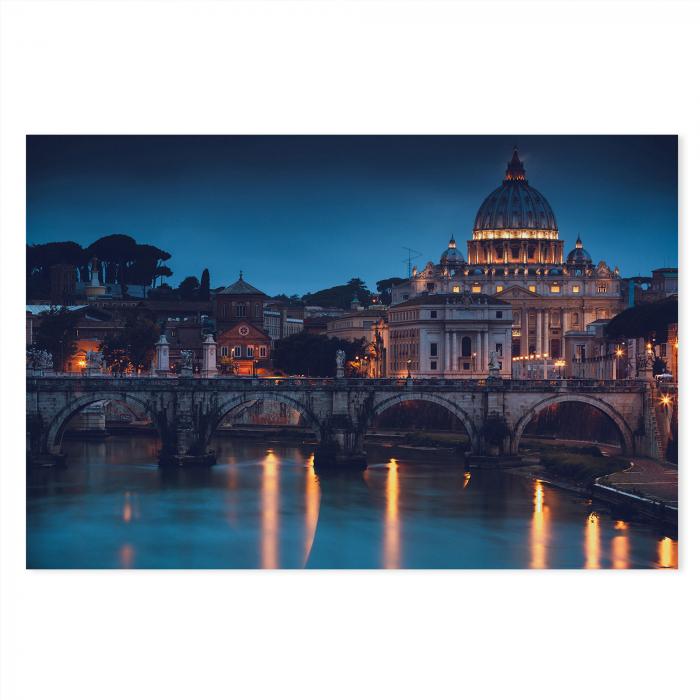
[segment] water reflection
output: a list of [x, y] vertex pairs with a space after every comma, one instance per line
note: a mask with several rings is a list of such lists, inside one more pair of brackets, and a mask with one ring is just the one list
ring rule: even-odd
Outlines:
[[547, 558], [547, 551], [549, 536], [549, 509], [544, 503], [544, 489], [541, 481], [537, 480], [535, 484], [533, 504], [534, 504], [531, 527], [531, 540], [530, 544], [531, 552], [530, 568], [542, 569], [548, 567]]
[[674, 542], [670, 537], [665, 537], [658, 542], [658, 566], [661, 568], [677, 568], [678, 564], [677, 542]]
[[317, 525], [320, 506], [320, 487], [319, 482], [314, 470], [314, 455], [312, 454], [308, 459], [306, 465], [305, 488], [305, 537], [303, 562], [306, 567], [314, 540]]
[[262, 489], [262, 506], [261, 517], [262, 521], [261, 544], [261, 567], [267, 569], [279, 567], [278, 552], [279, 504], [279, 470], [280, 460], [271, 448], [263, 460]]
[[661, 538], [650, 525], [616, 519], [565, 491], [506, 472], [474, 469], [466, 473], [461, 456], [369, 448], [370, 468], [362, 474], [317, 474], [310, 456], [314, 448], [227, 440], [219, 442], [221, 462], [208, 470], [161, 470], [156, 465], [148, 437], [114, 437], [101, 444], [70, 444], [66, 469], [27, 471], [27, 566], [31, 568], [251, 568], [266, 567], [363, 568], [516, 568], [632, 568], [677, 566], [677, 544], [673, 538]]
[[388, 463], [388, 468], [386, 486], [386, 500], [384, 546], [384, 568], [400, 568], [401, 548], [400, 514], [399, 505], [399, 467], [395, 458], [391, 458]]
[[585, 569], [596, 569], [600, 568], [600, 525], [598, 513], [593, 512], [588, 517], [586, 522], [585, 531], [584, 547], [585, 553]]

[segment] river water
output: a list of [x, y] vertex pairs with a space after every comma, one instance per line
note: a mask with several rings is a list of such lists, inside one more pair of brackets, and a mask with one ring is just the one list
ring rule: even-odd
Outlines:
[[369, 467], [365, 472], [339, 476], [316, 475], [310, 446], [216, 439], [219, 463], [210, 469], [169, 471], [157, 468], [157, 443], [144, 436], [113, 436], [102, 442], [64, 442], [68, 466], [62, 470], [35, 469], [28, 472], [27, 517], [27, 567], [36, 568], [621, 568], [677, 567], [677, 542], [648, 525], [626, 521], [573, 494], [506, 471], [464, 470], [462, 460], [453, 453], [375, 448], [368, 450]]

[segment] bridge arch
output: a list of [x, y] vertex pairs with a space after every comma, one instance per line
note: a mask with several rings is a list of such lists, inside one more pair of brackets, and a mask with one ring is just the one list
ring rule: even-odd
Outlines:
[[585, 394], [573, 394], [569, 393], [546, 398], [534, 405], [523, 414], [516, 424], [513, 435], [512, 450], [513, 454], [517, 454], [521, 438], [525, 428], [538, 414], [550, 406], [561, 403], [571, 402], [576, 403], [583, 403], [595, 407], [613, 421], [619, 431], [622, 441], [622, 449], [624, 454], [634, 454], [634, 437], [633, 432], [622, 415], [609, 403]]
[[164, 427], [159, 416], [150, 402], [142, 398], [127, 393], [126, 392], [93, 392], [79, 396], [71, 401], [52, 418], [46, 430], [45, 441], [45, 448], [48, 453], [59, 453], [65, 430], [71, 419], [81, 411], [94, 403], [114, 401], [125, 405], [135, 414], [146, 414], [152, 421], [154, 426], [158, 432], [161, 442], [164, 442]]
[[439, 405], [446, 409], [460, 421], [464, 427], [469, 437], [473, 451], [478, 443], [478, 432], [471, 418], [460, 406], [436, 393], [413, 392], [409, 393], [402, 392], [379, 402], [372, 409], [369, 420], [376, 418], [387, 410], [396, 405], [410, 401], [423, 401]]
[[322, 441], [322, 430], [320, 420], [305, 403], [294, 397], [279, 391], [258, 390], [254, 392], [242, 392], [224, 401], [220, 406], [216, 408], [209, 422], [205, 439], [206, 446], [225, 416], [233, 411], [242, 410], [252, 405], [259, 400], [269, 400], [284, 404], [299, 412], [305, 419], [310, 429], [313, 430], [318, 441]]

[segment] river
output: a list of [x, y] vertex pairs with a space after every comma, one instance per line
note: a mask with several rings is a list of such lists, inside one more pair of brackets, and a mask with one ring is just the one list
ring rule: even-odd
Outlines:
[[102, 442], [64, 441], [68, 465], [62, 469], [33, 469], [27, 472], [27, 566], [31, 568], [631, 568], [677, 568], [677, 542], [650, 525], [620, 520], [603, 508], [569, 492], [505, 471], [465, 470], [459, 457], [452, 453], [372, 447], [368, 451], [369, 468], [363, 472], [343, 475], [315, 474], [311, 446], [216, 439], [219, 462], [211, 469], [165, 470], [157, 468], [157, 443], [147, 436], [113, 436]]

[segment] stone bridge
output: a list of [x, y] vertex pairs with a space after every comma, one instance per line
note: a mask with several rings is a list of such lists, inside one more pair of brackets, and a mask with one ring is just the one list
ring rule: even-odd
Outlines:
[[178, 465], [213, 462], [215, 457], [209, 447], [211, 437], [227, 414], [242, 411], [261, 399], [276, 400], [300, 412], [319, 443], [315, 456], [315, 465], [364, 465], [363, 440], [371, 421], [393, 406], [408, 401], [424, 401], [442, 406], [459, 419], [470, 442], [472, 456], [515, 457], [525, 427], [540, 411], [555, 403], [576, 402], [593, 406], [609, 417], [618, 429], [623, 452], [659, 458], [659, 423], [656, 419], [654, 386], [645, 380], [503, 380], [497, 377], [481, 380], [405, 379], [296, 379], [165, 377], [114, 378], [109, 376], [77, 377], [59, 376], [27, 377], [27, 424], [29, 457], [49, 461], [60, 457], [63, 434], [69, 421], [79, 412], [95, 402], [116, 401], [150, 417], [161, 438], [161, 465]]

